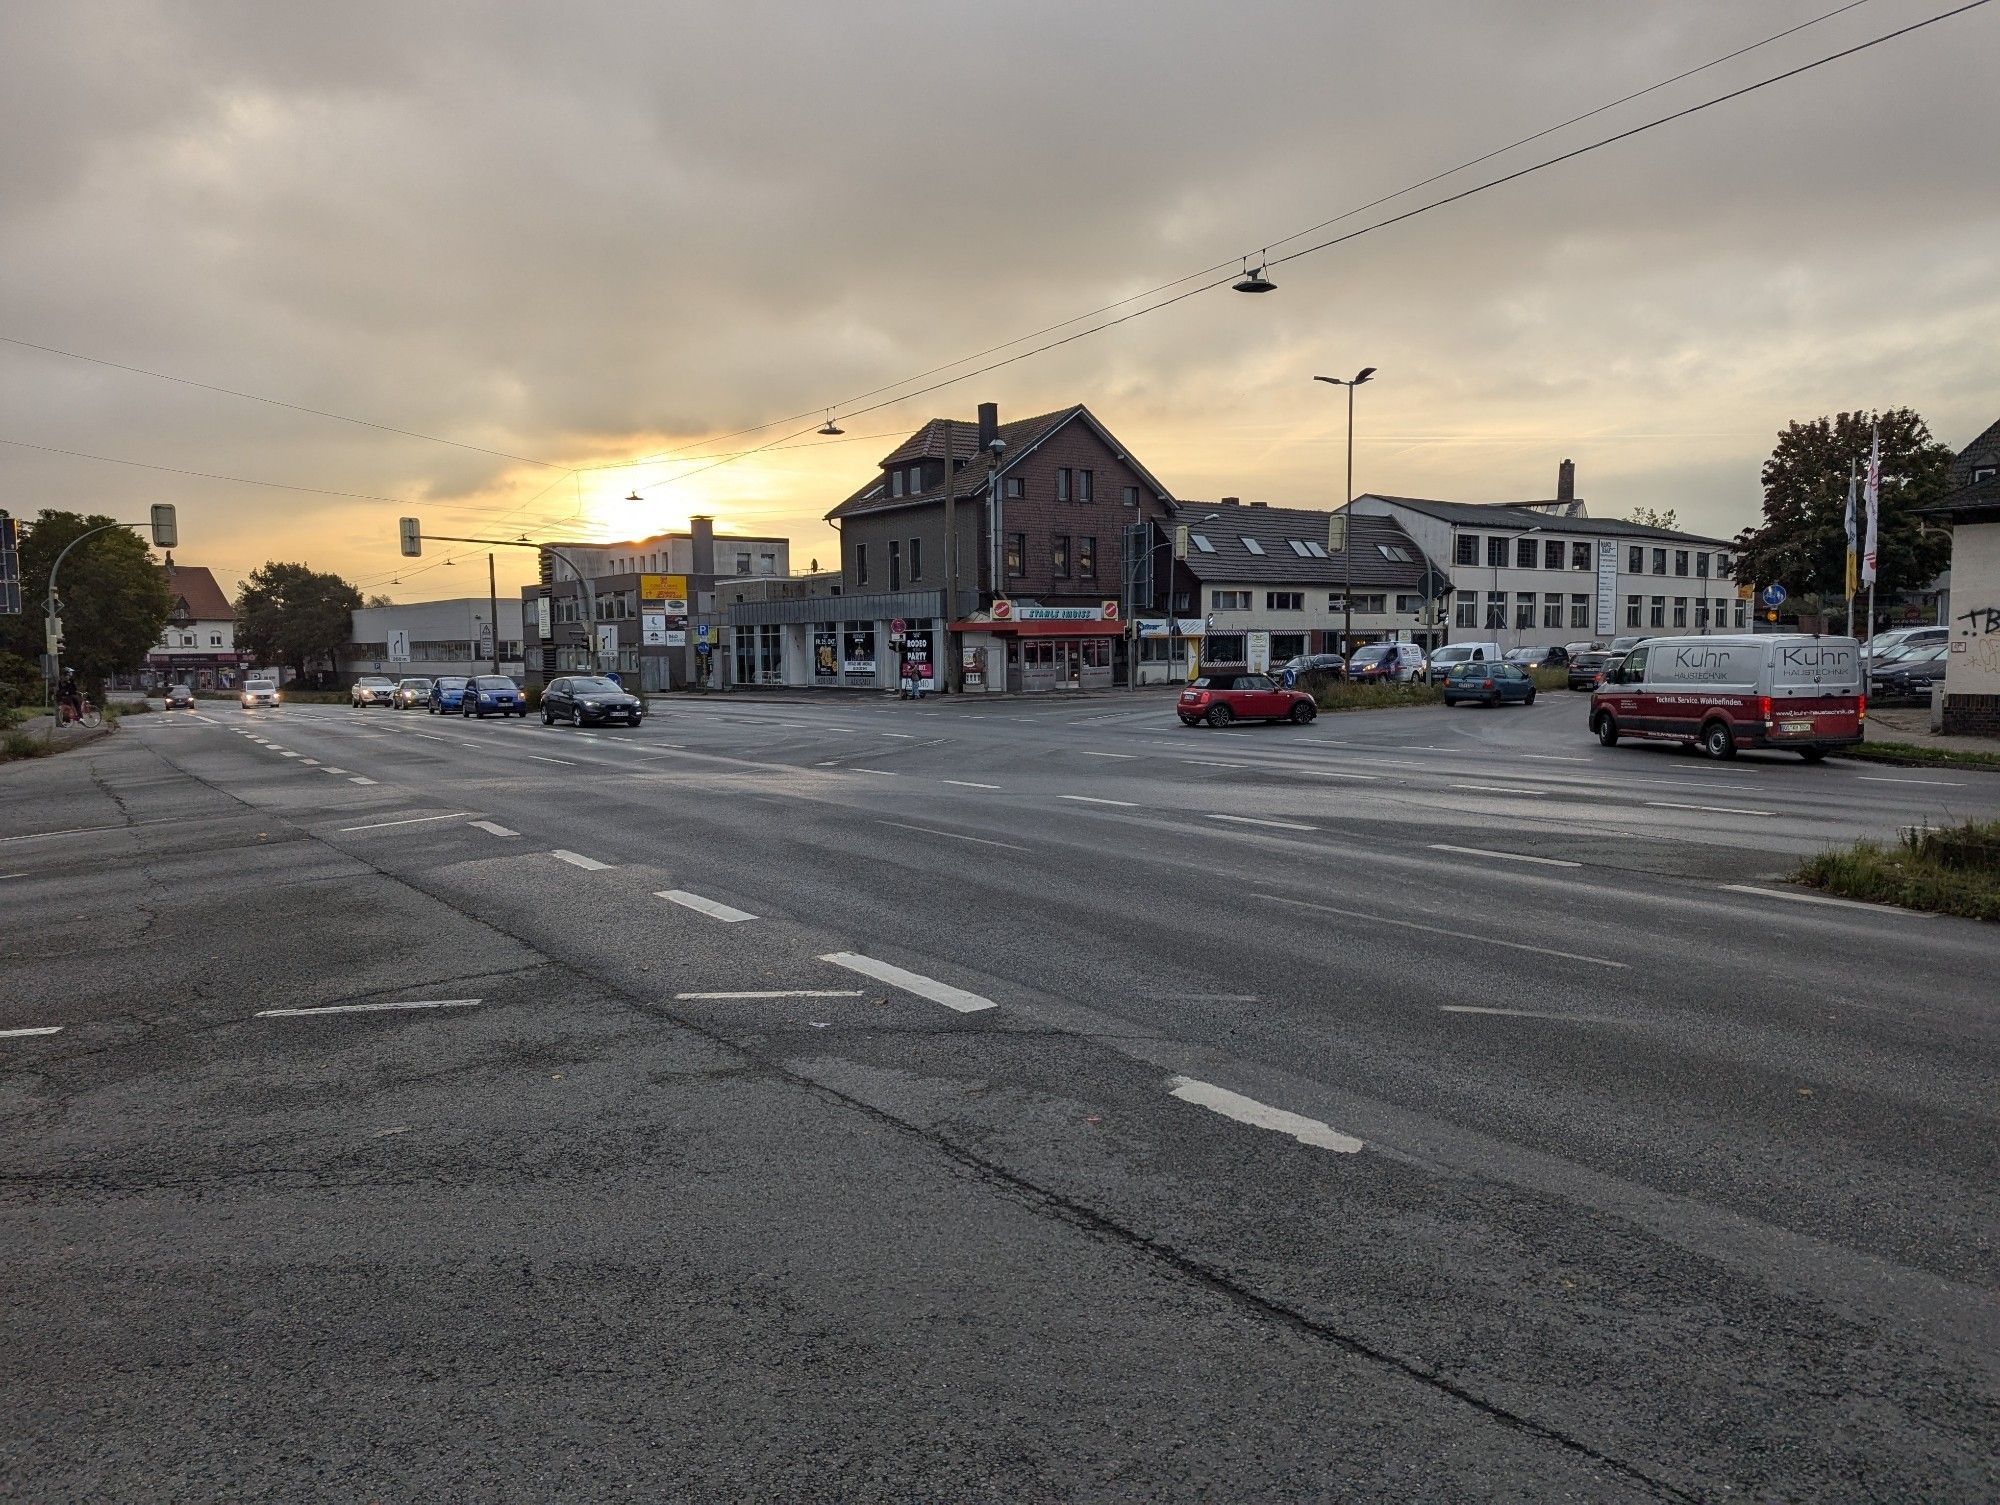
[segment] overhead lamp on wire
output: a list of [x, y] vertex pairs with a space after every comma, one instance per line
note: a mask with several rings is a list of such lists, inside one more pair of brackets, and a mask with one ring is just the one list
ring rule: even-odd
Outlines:
[[635, 502], [643, 501], [644, 500], [635, 489], [626, 496], [625, 500]]
[[829, 410], [826, 423], [816, 431], [821, 436], [838, 436], [843, 434], [844, 430], [838, 426], [834, 419], [833, 412]]
[[[1240, 280], [1233, 284], [1233, 290], [1243, 293], [1266, 293], [1275, 289], [1276, 283], [1266, 276], [1266, 261], [1260, 259], [1260, 265], [1254, 270], [1248, 269], [1247, 256], [1244, 260], [1244, 273]], [[1268, 259], [1268, 249], [1262, 254]]]

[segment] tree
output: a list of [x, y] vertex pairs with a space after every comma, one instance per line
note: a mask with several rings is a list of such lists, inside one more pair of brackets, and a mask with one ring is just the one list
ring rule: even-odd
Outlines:
[[[1948, 487], [1953, 450], [1933, 439], [1921, 417], [1911, 409], [1899, 408], [1874, 414], [1858, 411], [1787, 425], [1762, 471], [1764, 523], [1738, 536], [1736, 579], [1749, 584], [1783, 583], [1793, 596], [1815, 594], [1834, 600], [1845, 598], [1845, 513], [1850, 473], [1858, 465], [1865, 479], [1872, 423], [1879, 421], [1882, 459], [1878, 527], [1878, 584], [1887, 591], [1925, 587], [1946, 564], [1950, 552], [1949, 535], [1922, 525], [1913, 510], [1941, 495]], [[1865, 547], [1865, 505], [1857, 499], [1857, 548]]]
[[395, 604], [389, 595], [382, 593], [374, 593], [367, 596], [364, 605], [369, 608], [377, 608], [390, 607]]
[[362, 605], [361, 592], [336, 574], [313, 571], [301, 563], [268, 562], [246, 578], [235, 606], [239, 638], [260, 665], [287, 664], [303, 679], [314, 659], [332, 660], [340, 647], [351, 639], [351, 613]]
[[1634, 509], [1632, 516], [1633, 521], [1645, 526], [1671, 531], [1677, 530], [1678, 524], [1677, 508], [1657, 509], [1641, 506]]
[[[101, 699], [104, 681], [112, 674], [137, 670], [158, 642], [173, 602], [166, 578], [139, 532], [113, 525], [76, 545], [64, 560], [57, 584], [64, 637], [63, 664], [73, 669], [94, 699]], [[118, 521], [110, 517], [44, 509], [20, 541], [23, 614], [0, 618], [0, 648], [32, 660], [44, 651], [43, 624], [50, 569], [64, 548], [91, 530]]]

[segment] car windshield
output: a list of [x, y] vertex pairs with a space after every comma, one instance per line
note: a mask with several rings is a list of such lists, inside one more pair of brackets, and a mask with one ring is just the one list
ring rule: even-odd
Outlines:
[[1356, 664], [1371, 664], [1381, 662], [1394, 652], [1394, 645], [1370, 645], [1357, 650], [1351, 661]]
[[276, 689], [275, 681], [263, 680], [251, 680], [246, 682], [245, 689], [251, 692], [269, 692]]
[[435, 688], [444, 689], [457, 689], [462, 688], [468, 683], [464, 677], [448, 676], [439, 678], [433, 682]]
[[512, 680], [502, 676], [478, 676], [474, 682], [477, 688], [484, 690], [513, 690], [517, 688]]
[[427, 679], [417, 678], [409, 678], [401, 681], [398, 688], [417, 690], [428, 690], [430, 683]]
[[620, 686], [610, 680], [602, 678], [579, 678], [569, 681], [569, 687], [574, 693], [595, 694], [613, 694], [622, 693]]
[[372, 677], [364, 676], [358, 680], [359, 685], [371, 687], [388, 687], [394, 683], [385, 677]]
[[1218, 689], [1231, 687], [1235, 680], [1235, 675], [1200, 675], [1190, 682], [1191, 688], [1202, 689]]

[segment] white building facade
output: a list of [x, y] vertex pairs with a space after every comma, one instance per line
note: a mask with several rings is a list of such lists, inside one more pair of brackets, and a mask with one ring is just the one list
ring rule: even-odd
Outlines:
[[494, 626], [494, 603], [486, 596], [474, 597], [356, 609], [351, 615], [350, 641], [341, 649], [336, 668], [345, 680], [364, 674], [381, 674], [394, 678], [493, 673], [496, 635], [500, 672], [519, 679], [523, 673], [521, 600], [499, 598], [497, 635]]

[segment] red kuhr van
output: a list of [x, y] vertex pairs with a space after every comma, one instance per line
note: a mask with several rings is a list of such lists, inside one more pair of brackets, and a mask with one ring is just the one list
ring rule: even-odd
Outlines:
[[1698, 744], [1711, 758], [1730, 758], [1741, 747], [1794, 749], [1810, 762], [1862, 740], [1866, 709], [1861, 646], [1853, 638], [1795, 634], [1656, 637], [1639, 644], [1592, 694], [1589, 725], [1604, 746], [1614, 745], [1623, 737], [1666, 739]]

